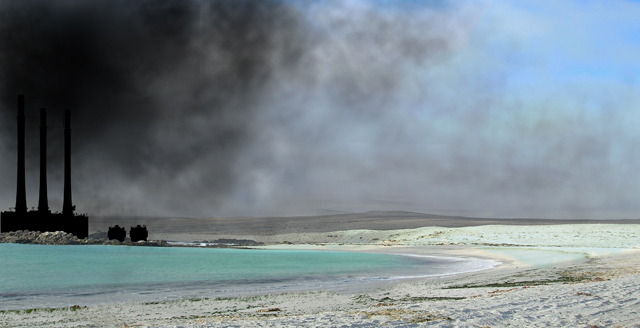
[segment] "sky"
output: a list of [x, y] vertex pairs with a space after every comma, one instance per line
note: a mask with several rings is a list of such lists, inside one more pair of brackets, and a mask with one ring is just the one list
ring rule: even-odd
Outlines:
[[94, 216], [127, 215], [196, 217], [306, 215], [384, 210], [484, 217], [617, 219], [640, 218], [640, 65], [640, 2], [627, 0], [508, 1], [320, 0], [268, 0], [264, 1], [168, 0], [115, 1], [46, 0], [0, 1], [0, 152], [0, 206], [4, 211], [15, 205], [16, 161], [16, 95], [25, 94], [27, 112], [27, 201], [30, 208], [38, 203], [38, 109], [48, 108], [48, 200], [52, 210], [62, 210], [62, 112], [72, 110], [72, 143], [73, 199], [78, 211]]

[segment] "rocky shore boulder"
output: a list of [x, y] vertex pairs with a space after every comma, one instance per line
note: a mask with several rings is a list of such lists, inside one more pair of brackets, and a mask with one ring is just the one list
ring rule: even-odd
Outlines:
[[0, 233], [0, 243], [40, 244], [41, 245], [117, 245], [140, 246], [169, 246], [167, 242], [163, 240], [155, 241], [140, 241], [135, 243], [130, 241], [120, 242], [116, 240], [109, 240], [105, 238], [91, 238], [79, 239], [72, 234], [60, 231], [52, 232], [17, 231], [16, 231], [14, 232], [10, 232]]
[[72, 234], [59, 231], [55, 232], [45, 232], [41, 233], [35, 238], [34, 243], [38, 244], [49, 245], [56, 245], [79, 244], [79, 239]]

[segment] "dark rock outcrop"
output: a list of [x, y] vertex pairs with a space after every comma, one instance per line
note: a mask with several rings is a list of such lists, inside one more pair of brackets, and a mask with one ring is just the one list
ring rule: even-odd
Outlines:
[[79, 239], [72, 234], [60, 231], [52, 232], [17, 231], [0, 233], [0, 243], [40, 244], [41, 245], [117, 245], [140, 246], [169, 246], [166, 241], [162, 240], [156, 241], [144, 241], [134, 242], [128, 241], [120, 242], [116, 240], [109, 240], [105, 238], [95, 238], [97, 237], [101, 237], [101, 234], [95, 235], [89, 238]]

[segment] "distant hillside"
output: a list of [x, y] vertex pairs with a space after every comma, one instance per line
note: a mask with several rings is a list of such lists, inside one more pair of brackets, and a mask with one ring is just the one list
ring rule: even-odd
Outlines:
[[487, 225], [538, 225], [600, 223], [640, 224], [640, 220], [561, 220], [517, 218], [502, 219], [492, 218], [475, 218], [396, 211], [392, 212], [374, 211], [363, 213], [355, 213], [315, 216], [275, 217], [243, 217], [221, 218], [197, 218], [115, 217], [90, 218], [90, 233], [99, 230], [106, 231], [108, 227], [117, 224], [126, 228], [140, 224], [146, 224], [150, 233], [157, 232], [169, 233], [212, 232], [220, 234], [239, 235], [270, 235], [288, 233], [317, 232], [328, 232], [342, 230], [385, 230], [410, 229], [430, 226], [449, 227], [461, 227]]

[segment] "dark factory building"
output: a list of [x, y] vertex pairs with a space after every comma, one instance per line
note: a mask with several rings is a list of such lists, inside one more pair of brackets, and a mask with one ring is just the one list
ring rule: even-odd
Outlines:
[[86, 214], [74, 214], [75, 208], [72, 204], [70, 159], [71, 143], [70, 111], [66, 109], [64, 117], [64, 196], [62, 212], [52, 213], [48, 206], [46, 164], [46, 110], [41, 108], [40, 117], [40, 179], [39, 200], [37, 210], [27, 211], [25, 179], [25, 100], [23, 95], [18, 95], [18, 114], [17, 118], [18, 128], [17, 188], [16, 199], [16, 205], [13, 211], [2, 212], [0, 219], [0, 232], [6, 232], [24, 230], [47, 232], [62, 231], [73, 234], [79, 238], [86, 238], [88, 234], [88, 218]]
[[148, 237], [148, 232], [146, 226], [142, 226], [138, 225], [135, 227], [131, 227], [130, 232], [130, 237], [132, 242], [142, 241], [146, 241]]
[[126, 237], [126, 231], [124, 227], [119, 227], [119, 225], [115, 225], [114, 227], [109, 227], [108, 232], [108, 239], [111, 240], [117, 240], [121, 242], [124, 242]]
[[[148, 235], [148, 231], [146, 225], [142, 226], [138, 225], [135, 227], [130, 227], [130, 240], [133, 242], [143, 241], [147, 241]], [[109, 240], [117, 240], [121, 242], [124, 242], [126, 238], [126, 231], [124, 227], [120, 227], [118, 224], [113, 227], [109, 227], [107, 236]]]

